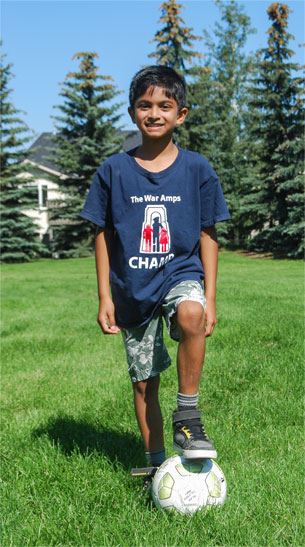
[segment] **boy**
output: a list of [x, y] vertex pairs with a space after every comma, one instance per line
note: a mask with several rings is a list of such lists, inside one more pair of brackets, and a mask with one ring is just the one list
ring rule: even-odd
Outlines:
[[[178, 387], [177, 408], [173, 414], [174, 448], [187, 459], [216, 458], [217, 454], [212, 441], [207, 437], [200, 420], [200, 412], [197, 408], [199, 384], [205, 352], [205, 337], [210, 336], [216, 324], [216, 281], [218, 248], [214, 223], [230, 217], [217, 176], [207, 161], [198, 154], [181, 149], [174, 144], [172, 136], [175, 127], [183, 123], [187, 115], [185, 82], [173, 69], [162, 66], [151, 66], [139, 71], [131, 81], [129, 115], [142, 133], [142, 145], [135, 150], [110, 156], [97, 171], [82, 212], [82, 217], [96, 224], [96, 262], [100, 303], [97, 321], [105, 334], [114, 335], [122, 331], [134, 396], [135, 413], [145, 446], [148, 465], [159, 466], [165, 459], [162, 416], [158, 400], [160, 373], [170, 365], [170, 359], [163, 342], [162, 321], [164, 317], [171, 337], [179, 342], [177, 357]], [[202, 289], [203, 277], [205, 294]]]

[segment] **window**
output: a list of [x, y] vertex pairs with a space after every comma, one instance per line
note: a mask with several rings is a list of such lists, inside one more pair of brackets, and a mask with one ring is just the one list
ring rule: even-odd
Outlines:
[[42, 185], [41, 190], [41, 207], [45, 207], [47, 206], [48, 192], [48, 186], [46, 185]]

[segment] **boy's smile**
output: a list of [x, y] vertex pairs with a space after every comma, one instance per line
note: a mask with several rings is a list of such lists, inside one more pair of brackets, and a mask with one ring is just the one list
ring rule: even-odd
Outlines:
[[167, 96], [163, 87], [149, 87], [142, 96], [136, 100], [134, 110], [130, 107], [128, 110], [133, 122], [137, 125], [143, 136], [150, 138], [161, 138], [168, 135], [171, 135], [175, 127], [182, 124], [187, 114], [187, 109], [183, 108], [178, 112], [178, 105], [175, 99]]

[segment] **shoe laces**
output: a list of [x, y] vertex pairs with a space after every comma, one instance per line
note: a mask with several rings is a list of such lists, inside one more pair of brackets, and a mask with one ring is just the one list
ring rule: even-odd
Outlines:
[[151, 489], [152, 485], [152, 477], [148, 477], [143, 480], [143, 488], [142, 486], [143, 493], [149, 493]]
[[182, 422], [181, 423], [181, 430], [185, 432], [189, 438], [192, 438], [192, 440], [202, 440], [202, 438], [207, 439], [208, 439], [207, 434], [206, 434], [203, 426], [200, 421], [201, 420], [195, 419], [192, 420], [188, 420], [186, 423]]

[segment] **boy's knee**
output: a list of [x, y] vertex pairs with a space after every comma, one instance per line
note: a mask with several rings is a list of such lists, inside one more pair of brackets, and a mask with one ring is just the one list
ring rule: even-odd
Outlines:
[[133, 383], [133, 388], [135, 396], [139, 396], [145, 399], [156, 396], [158, 394], [158, 390], [160, 381], [160, 376], [158, 375], [159, 376], [152, 377], [142, 381], [136, 382]]
[[181, 332], [187, 335], [194, 335], [203, 333], [204, 327], [205, 313], [203, 307], [199, 302], [191, 301], [184, 301], [178, 305], [177, 314], [177, 321]]

